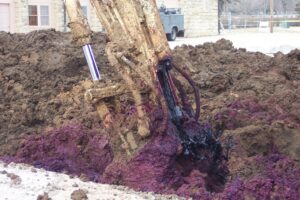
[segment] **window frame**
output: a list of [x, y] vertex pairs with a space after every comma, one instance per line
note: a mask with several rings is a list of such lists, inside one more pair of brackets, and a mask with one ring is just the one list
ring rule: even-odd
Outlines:
[[[50, 28], [51, 26], [51, 5], [48, 3], [29, 3], [27, 7], [28, 13], [28, 25], [29, 27], [33, 27]], [[37, 25], [30, 25], [29, 22], [29, 17], [33, 15], [29, 15], [29, 6], [37, 6]], [[41, 16], [42, 18], [41, 11], [41, 6], [47, 6], [48, 8], [48, 23], [49, 21], [48, 25], [41, 25]], [[47, 15], [43, 15], [44, 18]]]

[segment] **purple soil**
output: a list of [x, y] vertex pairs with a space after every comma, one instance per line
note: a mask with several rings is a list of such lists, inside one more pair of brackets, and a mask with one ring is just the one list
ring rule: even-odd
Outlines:
[[[222, 192], [225, 182], [225, 178], [228, 172], [225, 162], [222, 162], [223, 158], [221, 152], [217, 151], [221, 155], [215, 156], [213, 149], [204, 149], [198, 148], [198, 153], [206, 158], [202, 160], [197, 160], [192, 156], [183, 156], [183, 147], [179, 138], [179, 133], [176, 127], [170, 122], [166, 133], [157, 133], [155, 127], [158, 127], [162, 118], [162, 113], [160, 109], [154, 109], [150, 112], [152, 117], [152, 134], [150, 140], [137, 152], [139, 153], [126, 163], [114, 161], [108, 141], [103, 133], [88, 130], [79, 125], [71, 125], [35, 136], [31, 136], [25, 140], [15, 157], [5, 157], [4, 160], [18, 162], [28, 163], [40, 168], [44, 168], [51, 171], [62, 172], [72, 175], [84, 176], [89, 180], [104, 183], [122, 185], [141, 191], [153, 192], [167, 194], [177, 194], [181, 196], [198, 198], [199, 196], [211, 194], [206, 190]], [[183, 127], [189, 136], [203, 135], [208, 133], [208, 127], [200, 125], [191, 119], [183, 123]], [[132, 108], [128, 107], [132, 116]], [[124, 113], [129, 114], [125, 109]]]
[[254, 164], [252, 163], [257, 168], [258, 172], [251, 177], [245, 180], [242, 180], [238, 178], [228, 183], [223, 193], [216, 195], [216, 199], [228, 199], [232, 200], [255, 199], [263, 200], [274, 199], [279, 199], [277, 200], [286, 199], [295, 200], [299, 199], [300, 195], [300, 168], [299, 163], [292, 160], [285, 156], [278, 154], [271, 154], [265, 157], [261, 156], [257, 156]]
[[[98, 131], [91, 131], [76, 125], [71, 125], [36, 136], [31, 136], [26, 140], [19, 150], [16, 157], [5, 160], [29, 163], [37, 167], [41, 167], [51, 171], [64, 172], [69, 174], [87, 177], [89, 180], [112, 184], [125, 185], [141, 191], [150, 191], [165, 194], [176, 194], [185, 197], [191, 197], [194, 199], [228, 199], [237, 200], [250, 198], [251, 199], [290, 199], [295, 200], [299, 198], [300, 174], [300, 166], [294, 161], [285, 156], [274, 154], [267, 156], [257, 156], [254, 163], [248, 163], [255, 168], [252, 175], [246, 179], [237, 178], [227, 183], [224, 190], [224, 184], [220, 178], [216, 176], [217, 172], [209, 173], [208, 169], [212, 168], [211, 161], [199, 162], [180, 156], [182, 152], [182, 147], [177, 136], [178, 132], [174, 126], [170, 125], [166, 134], [153, 134], [151, 139], [127, 165], [115, 162], [112, 162], [112, 155], [105, 134]], [[185, 128], [191, 134], [193, 134], [202, 128], [191, 121]], [[155, 110], [156, 114], [153, 126], [155, 127], [161, 118], [161, 113]], [[226, 166], [223, 164], [224, 169], [220, 169], [217, 171], [226, 174]], [[212, 190], [220, 193], [212, 193], [207, 190]]]
[[293, 125], [298, 128], [300, 128], [300, 124], [297, 116], [291, 112], [289, 113], [283, 110], [280, 106], [270, 102], [259, 101], [258, 99], [249, 97], [248, 99], [238, 100], [234, 101], [227, 105], [228, 106], [221, 111], [223, 112], [218, 113], [215, 117], [216, 122], [223, 125], [225, 129], [234, 129], [245, 126], [249, 124], [255, 124], [255, 122], [259, 121], [263, 122], [267, 124], [271, 124], [272, 122], [281, 120], [285, 122], [285, 123], [289, 123]]
[[[228, 172], [225, 164], [221, 162], [222, 158], [214, 158], [213, 155], [214, 151], [207, 149], [197, 153], [207, 157], [203, 160], [197, 160], [190, 156], [183, 156], [183, 147], [178, 136], [179, 134], [178, 130], [174, 125], [170, 123], [166, 133], [156, 133], [154, 128], [152, 132], [152, 136], [145, 146], [139, 150], [138, 154], [125, 165], [117, 162], [108, 166], [103, 176], [102, 180], [104, 183], [125, 185], [138, 190], [142, 191], [162, 193], [172, 194], [176, 194], [187, 197], [196, 195], [199, 191], [195, 190], [195, 194], [192, 192], [188, 192], [191, 187], [202, 187], [203, 191], [209, 190], [220, 191], [223, 189], [224, 179]], [[184, 129], [189, 136], [205, 134], [204, 127], [190, 119], [191, 121], [184, 123]], [[156, 117], [151, 124], [156, 128], [161, 120], [162, 113], [156, 110], [152, 111]], [[197, 178], [193, 178], [195, 174]]]
[[[260, 199], [264, 200], [273, 199], [288, 199], [295, 200], [299, 198], [300, 194], [300, 167], [298, 163], [290, 159], [286, 156], [274, 153], [266, 156], [256, 156], [254, 160], [248, 164], [252, 171], [248, 178], [236, 178], [228, 182], [223, 190], [224, 185], [217, 176], [213, 176], [208, 173], [204, 162], [198, 162], [181, 157], [180, 154], [182, 150], [178, 137], [176, 137], [177, 131], [174, 126], [169, 126], [168, 132], [163, 135], [161, 134], [153, 135], [151, 139], [127, 165], [112, 162], [112, 155], [106, 138], [99, 132], [86, 130], [80, 126], [75, 125], [71, 125], [60, 129], [51, 131], [41, 136], [31, 136], [22, 146], [17, 155], [13, 160], [32, 164], [49, 170], [69, 173], [67, 174], [86, 176], [89, 180], [98, 181], [105, 183], [123, 185], [142, 191], [151, 191], [166, 194], [176, 194], [185, 197], [191, 197], [194, 199], [227, 199], [233, 200], [248, 199]], [[212, 193], [208, 191], [210, 182], [215, 186], [214, 190], [220, 193]], [[219, 170], [219, 172], [227, 172], [224, 170]]]
[[31, 164], [36, 167], [57, 172], [64, 172], [72, 175], [85, 176], [90, 180], [97, 182], [99, 182], [100, 175], [103, 173], [108, 164], [112, 162], [112, 153], [107, 139], [105, 135], [96, 131], [86, 129], [78, 125], [70, 125], [62, 128], [38, 135], [28, 137], [21, 147], [18, 151], [15, 157], [4, 157], [3, 160], [10, 162], [12, 161]]

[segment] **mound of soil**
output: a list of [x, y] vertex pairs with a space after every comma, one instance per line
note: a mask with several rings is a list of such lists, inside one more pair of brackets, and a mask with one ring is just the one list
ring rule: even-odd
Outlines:
[[[80, 47], [77, 47], [71, 43], [71, 37], [69, 34], [57, 32], [53, 30], [38, 31], [27, 34], [9, 34], [2, 32], [0, 34], [0, 112], [2, 113], [0, 117], [0, 155], [13, 154], [20, 145], [20, 141], [28, 134], [33, 134], [38, 133], [50, 127], [59, 127], [66, 122], [71, 121], [75, 121], [89, 128], [96, 126], [99, 121], [98, 115], [90, 104], [87, 104], [83, 101], [85, 88], [91, 85], [89, 72]], [[106, 42], [106, 36], [100, 33], [95, 35], [95, 42], [94, 49], [97, 56], [97, 62], [104, 73], [108, 67], [106, 58], [104, 55], [104, 49]]]
[[[84, 101], [84, 91], [92, 85], [81, 49], [71, 43], [69, 34], [49, 30], [33, 32], [26, 35], [0, 33], [0, 112], [0, 156], [13, 156], [18, 160], [52, 170], [61, 171], [77, 175], [84, 174], [92, 180], [126, 185], [139, 190], [163, 193], [173, 193], [183, 196], [189, 196], [195, 199], [280, 199], [284, 198], [295, 199], [300, 196], [299, 186], [300, 174], [299, 162], [300, 154], [300, 51], [296, 50], [286, 55], [278, 53], [271, 57], [258, 53], [250, 53], [242, 49], [235, 49], [230, 41], [222, 40], [197, 46], [182, 46], [173, 50], [174, 62], [190, 74], [201, 93], [201, 121], [211, 123], [215, 130], [224, 130], [221, 140], [224, 147], [228, 146], [230, 150], [228, 165], [230, 173], [225, 186], [215, 177], [209, 175], [191, 162], [181, 161], [177, 156], [180, 141], [170, 135], [154, 135], [139, 152], [125, 167], [117, 162], [109, 163], [113, 159], [108, 147], [104, 148], [106, 134], [96, 111], [93, 106]], [[108, 63], [104, 53], [106, 40], [104, 34], [95, 34], [94, 45], [96, 59], [106, 80], [118, 80]], [[193, 103], [192, 89], [182, 77], [175, 73], [176, 78], [181, 81], [185, 90]], [[95, 149], [99, 157], [98, 168], [91, 158], [93, 149], [87, 149], [88, 146]], [[130, 107], [125, 107], [127, 124], [131, 123]], [[48, 148], [60, 147], [55, 150], [46, 150], [37, 144], [48, 144]], [[72, 159], [82, 154], [81, 162], [76, 162]], [[69, 140], [60, 140], [59, 135], [69, 138]], [[26, 155], [31, 146], [35, 150]], [[220, 193], [209, 193], [209, 189]], [[174, 132], [171, 125], [168, 132]], [[55, 160], [51, 162], [43, 157]], [[63, 147], [70, 144], [70, 149]], [[101, 161], [102, 155], [107, 159]], [[69, 154], [71, 148], [74, 153]], [[77, 169], [70, 169], [71, 165]], [[85, 138], [82, 144], [81, 137]], [[94, 175], [99, 172], [99, 177]], [[156, 119], [160, 119], [159, 114]]]

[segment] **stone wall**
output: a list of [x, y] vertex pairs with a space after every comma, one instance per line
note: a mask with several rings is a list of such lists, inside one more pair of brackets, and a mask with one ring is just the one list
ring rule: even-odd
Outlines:
[[195, 37], [211, 35], [218, 35], [218, 0], [157, 0], [157, 5], [159, 6], [163, 4], [168, 8], [181, 8], [182, 12], [185, 17], [185, 37]]
[[164, 2], [164, 0], [156, 0], [157, 6], [160, 7]]
[[[28, 32], [34, 30], [49, 28], [55, 28], [56, 30], [63, 31], [70, 30], [66, 28], [64, 21], [64, 11], [63, 0], [14, 0], [15, 12], [15, 32]], [[185, 17], [185, 37], [196, 37], [210, 35], [214, 35], [218, 34], [218, 0], [157, 0], [157, 6], [164, 4], [168, 7], [180, 7]], [[28, 5], [31, 3], [40, 3], [43, 2], [50, 5], [51, 14], [50, 23], [51, 23], [49, 27], [37, 27], [28, 25]], [[88, 6], [88, 19], [91, 27], [93, 31], [101, 31], [103, 30], [101, 25], [92, 6], [90, 4], [89, 0], [81, 0], [82, 5]]]
[[[29, 32], [35, 30], [51, 28], [56, 28], [54, 29], [60, 30], [63, 25], [63, 12], [62, 1], [60, 0], [24, 0], [22, 1], [18, 0], [14, 0], [16, 16], [15, 14], [15, 31], [18, 32], [22, 32], [24, 33]], [[29, 26], [28, 17], [28, 5], [31, 5], [30, 4], [34, 5], [36, 4], [40, 4], [49, 5], [50, 17], [50, 25], [48, 26]]]
[[[25, 33], [30, 31], [44, 29], [53, 28], [59, 31], [64, 31], [69, 30], [66, 26], [64, 20], [64, 7], [63, 0], [27, 0], [19, 1], [21, 0], [16, 0], [14, 1], [15, 13], [16, 13], [15, 18], [15, 32], [21, 32]], [[29, 26], [28, 23], [28, 5], [33, 4], [42, 4], [49, 5], [50, 7], [50, 26]], [[83, 5], [87, 5], [88, 7], [88, 14], [89, 22], [93, 31], [102, 31], [102, 27], [95, 13], [95, 11], [90, 4], [88, 0], [81, 0]]]
[[185, 17], [185, 36], [188, 37], [195, 37], [211, 35], [217, 35], [218, 33], [218, 0], [179, 0], [179, 6], [181, 9]]
[[15, 29], [14, 27], [15, 32], [25, 32], [25, 27], [28, 23], [28, 21], [23, 17], [25, 14], [25, 12], [28, 13], [27, 6], [23, 2], [16, 0], [15, 0], [14, 4], [15, 8], [15, 14], [16, 12], [15, 19]]
[[166, 6], [166, 7], [173, 8], [178, 8], [179, 6], [179, 1], [177, 0], [156, 0], [157, 4], [157, 5], [159, 8], [162, 4]]

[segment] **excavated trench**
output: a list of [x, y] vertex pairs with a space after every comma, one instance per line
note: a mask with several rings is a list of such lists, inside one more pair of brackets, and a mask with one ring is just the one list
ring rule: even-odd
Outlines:
[[[144, 107], [151, 119], [151, 136], [147, 140], [137, 137], [135, 139], [140, 147], [139, 151], [129, 159], [120, 156], [123, 149], [116, 132], [124, 132], [124, 128], [131, 130], [136, 122], [135, 107], [128, 98], [122, 98], [118, 110], [113, 116], [114, 126], [105, 130], [95, 107], [84, 100], [84, 92], [92, 85], [81, 49], [73, 45], [69, 34], [49, 30], [20, 34], [0, 33], [0, 113], [0, 155], [2, 160], [28, 163], [49, 170], [80, 176], [82, 179], [105, 183], [125, 185], [138, 190], [169, 194], [175, 194], [196, 199], [298, 199], [300, 195], [300, 86], [300, 51], [296, 50], [286, 55], [278, 53], [271, 57], [258, 53], [250, 53], [242, 49], [234, 49], [230, 41], [223, 40], [194, 47], [190, 46], [176, 47], [173, 52], [174, 62], [190, 74], [200, 92], [201, 98], [201, 124], [190, 119], [185, 121], [183, 128], [191, 137], [200, 134], [214, 138], [210, 144], [216, 147], [218, 142], [222, 144], [223, 150], [216, 148], [201, 149], [200, 155], [204, 155], [205, 160], [184, 156], [178, 129], [170, 122], [166, 134], [157, 133], [156, 129], [162, 120], [162, 111], [158, 108], [145, 103]], [[105, 35], [98, 33], [94, 39], [94, 46], [97, 63], [100, 67], [105, 81], [120, 81], [109, 65], [104, 52], [106, 41]], [[193, 107], [195, 107], [193, 90], [185, 79], [174, 72], [175, 77], [182, 85], [182, 91], [185, 91]], [[228, 150], [229, 158], [225, 160]]]

